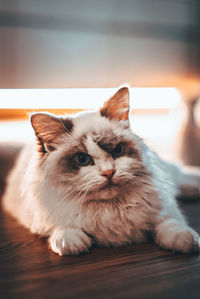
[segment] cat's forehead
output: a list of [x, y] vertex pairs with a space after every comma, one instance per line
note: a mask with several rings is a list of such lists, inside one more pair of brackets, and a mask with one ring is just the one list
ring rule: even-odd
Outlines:
[[93, 155], [94, 156], [99, 155], [102, 150], [105, 152], [110, 152], [116, 147], [118, 143], [124, 144], [129, 152], [138, 145], [136, 145], [131, 132], [123, 123], [124, 122], [111, 121], [106, 118], [101, 116], [96, 113], [91, 112], [89, 113], [80, 114], [72, 119], [73, 124], [73, 128], [71, 134], [67, 137], [66, 141], [66, 145], [68, 149], [72, 154], [72, 155], [76, 152], [85, 152]]
[[95, 142], [100, 141], [102, 139], [111, 141], [112, 140], [113, 142], [123, 136], [128, 134], [128, 130], [125, 127], [123, 123], [112, 121], [106, 118], [101, 116], [99, 113], [95, 112], [86, 112], [88, 113], [83, 113], [74, 118], [73, 120], [74, 128], [73, 126], [74, 133], [74, 137], [76, 137], [80, 138], [83, 136], [92, 136], [92, 137]]

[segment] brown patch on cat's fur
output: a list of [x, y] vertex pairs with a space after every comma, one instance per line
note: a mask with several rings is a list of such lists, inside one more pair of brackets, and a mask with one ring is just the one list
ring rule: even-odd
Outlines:
[[116, 146], [112, 143], [98, 142], [97, 143], [97, 144], [100, 148], [109, 153], [113, 152], [112, 151], [115, 147]]
[[128, 120], [129, 108], [129, 91], [127, 87], [122, 87], [124, 88], [119, 89], [108, 101], [104, 103], [104, 105], [100, 110], [101, 117], [102, 116], [108, 118], [112, 120], [113, 119], [120, 121], [121, 120]]
[[132, 140], [124, 138], [124, 136], [118, 136], [113, 134], [112, 131], [105, 132], [105, 136], [99, 135], [94, 133], [93, 141], [97, 143], [97, 144], [100, 148], [109, 153], [111, 153], [114, 148], [120, 143], [123, 145], [124, 151], [123, 156], [125, 155], [129, 156], [133, 156], [141, 161], [141, 158], [138, 150], [136, 146]]
[[64, 153], [60, 159], [58, 164], [61, 168], [62, 173], [74, 173], [74, 174], [78, 172], [80, 168], [75, 162], [74, 158], [76, 154], [76, 153], [81, 152], [88, 154], [87, 148], [86, 147], [83, 141], [87, 137], [84, 135], [80, 140], [79, 144], [77, 146], [73, 146], [70, 150]]
[[77, 174], [80, 168], [75, 162], [74, 159], [75, 152], [71, 152], [63, 155], [59, 160], [57, 166], [58, 164], [58, 169], [59, 169], [61, 173], [66, 174]]
[[48, 152], [46, 150], [44, 144], [42, 140], [39, 136], [35, 136], [37, 137], [38, 151], [42, 156]]
[[73, 125], [72, 121], [68, 118], [59, 118], [61, 122], [64, 126], [64, 127], [67, 131], [68, 134], [72, 132], [73, 126]]

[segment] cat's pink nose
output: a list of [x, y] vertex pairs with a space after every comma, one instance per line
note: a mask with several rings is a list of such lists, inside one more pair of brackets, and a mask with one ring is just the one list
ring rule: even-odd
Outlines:
[[103, 171], [101, 175], [107, 178], [108, 179], [112, 179], [113, 176], [115, 172], [115, 170], [111, 169], [109, 170]]

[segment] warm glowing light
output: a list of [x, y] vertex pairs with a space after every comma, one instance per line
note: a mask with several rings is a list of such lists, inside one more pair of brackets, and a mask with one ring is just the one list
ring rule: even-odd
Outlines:
[[[98, 109], [103, 103], [106, 100], [118, 90], [114, 88], [80, 88], [74, 89], [69, 88], [67, 89], [0, 89], [0, 109], [68, 109]], [[172, 109], [176, 107], [180, 100], [180, 94], [176, 88], [171, 87], [169, 88], [130, 88], [130, 101], [131, 109]]]

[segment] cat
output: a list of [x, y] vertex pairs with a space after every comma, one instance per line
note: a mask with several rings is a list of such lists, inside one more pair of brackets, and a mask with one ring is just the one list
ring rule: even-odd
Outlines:
[[36, 113], [31, 116], [31, 123], [35, 132], [37, 142], [24, 148], [7, 180], [7, 186], [3, 199], [3, 207], [33, 233], [48, 237], [48, 241], [51, 249], [60, 255], [74, 255], [84, 252], [88, 252], [93, 243], [102, 246], [121, 246], [125, 244], [147, 242], [149, 234], [161, 248], [187, 254], [192, 253], [198, 253], [200, 248], [200, 239], [198, 233], [189, 227], [178, 206], [175, 197], [180, 194], [181, 190], [188, 189], [200, 194], [200, 176], [186, 174], [176, 166], [164, 161], [144, 143], [142, 139], [131, 131], [129, 119], [129, 91], [128, 87], [122, 87], [96, 112], [82, 112], [74, 116], [56, 116], [46, 113]]

